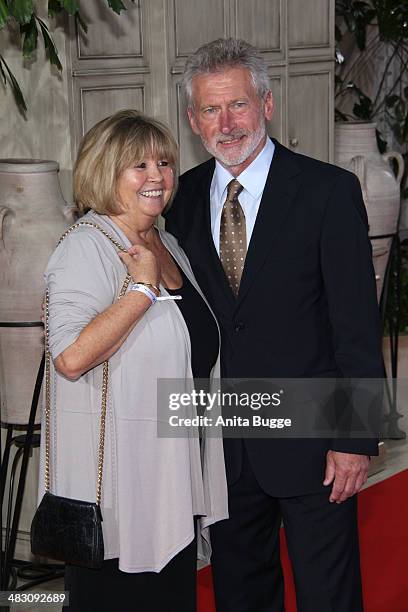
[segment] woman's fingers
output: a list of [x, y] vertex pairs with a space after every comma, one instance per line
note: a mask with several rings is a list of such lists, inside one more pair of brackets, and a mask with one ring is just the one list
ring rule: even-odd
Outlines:
[[128, 261], [131, 259], [132, 259], [132, 254], [130, 254], [127, 252], [123, 252], [119, 251], [118, 254], [119, 258], [126, 263]]
[[131, 255], [135, 255], [152, 252], [150, 250], [142, 245], [135, 245], [137, 244], [133, 245], [126, 251]]
[[154, 254], [150, 250], [143, 246], [139, 245], [134, 245], [127, 250], [127, 252], [119, 252], [118, 254], [121, 260], [122, 260], [131, 276], [137, 280], [143, 280], [144, 282], [148, 282], [158, 287], [160, 280], [160, 273], [159, 264]]

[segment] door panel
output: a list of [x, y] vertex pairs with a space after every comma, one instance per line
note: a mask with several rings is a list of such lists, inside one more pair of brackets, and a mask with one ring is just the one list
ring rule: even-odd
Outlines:
[[325, 161], [330, 161], [334, 158], [332, 150], [333, 144], [333, 74], [330, 65], [319, 66], [319, 64], [305, 65], [298, 64], [290, 70], [288, 101], [289, 110], [288, 129], [289, 146], [294, 150]]
[[332, 57], [334, 53], [334, 0], [307, 0], [307, 9], [306, 9], [304, 0], [288, 0], [288, 41], [291, 57], [297, 57], [302, 58], [306, 55], [310, 57], [317, 56], [325, 56]]

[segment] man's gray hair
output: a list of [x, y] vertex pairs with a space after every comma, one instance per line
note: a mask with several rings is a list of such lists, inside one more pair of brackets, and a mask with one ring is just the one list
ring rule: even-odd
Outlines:
[[186, 61], [182, 82], [183, 87], [187, 98], [188, 107], [193, 109], [192, 86], [193, 79], [198, 75], [221, 71], [231, 68], [240, 67], [248, 69], [251, 74], [254, 86], [259, 97], [263, 99], [270, 88], [269, 78], [266, 64], [257, 49], [242, 39], [228, 38], [226, 39], [220, 38], [202, 46], [192, 55]]

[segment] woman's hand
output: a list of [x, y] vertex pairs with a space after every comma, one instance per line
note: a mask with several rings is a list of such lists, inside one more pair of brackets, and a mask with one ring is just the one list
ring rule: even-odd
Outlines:
[[159, 262], [154, 254], [147, 248], [141, 245], [134, 245], [129, 248], [127, 252], [119, 252], [118, 255], [126, 266], [129, 273], [135, 282], [141, 282], [150, 284], [158, 287], [160, 282], [161, 274]]

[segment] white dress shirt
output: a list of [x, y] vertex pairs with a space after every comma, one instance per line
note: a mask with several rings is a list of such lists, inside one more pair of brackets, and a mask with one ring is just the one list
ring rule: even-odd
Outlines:
[[227, 196], [227, 186], [232, 179], [236, 178], [243, 187], [243, 189], [239, 196], [239, 201], [244, 212], [246, 224], [247, 247], [249, 246], [259, 207], [269, 170], [275, 150], [275, 145], [268, 137], [266, 143], [262, 150], [247, 168], [238, 177], [233, 177], [228, 170], [217, 161], [215, 167], [210, 189], [210, 207], [211, 229], [214, 245], [219, 255], [220, 226], [222, 210]]

